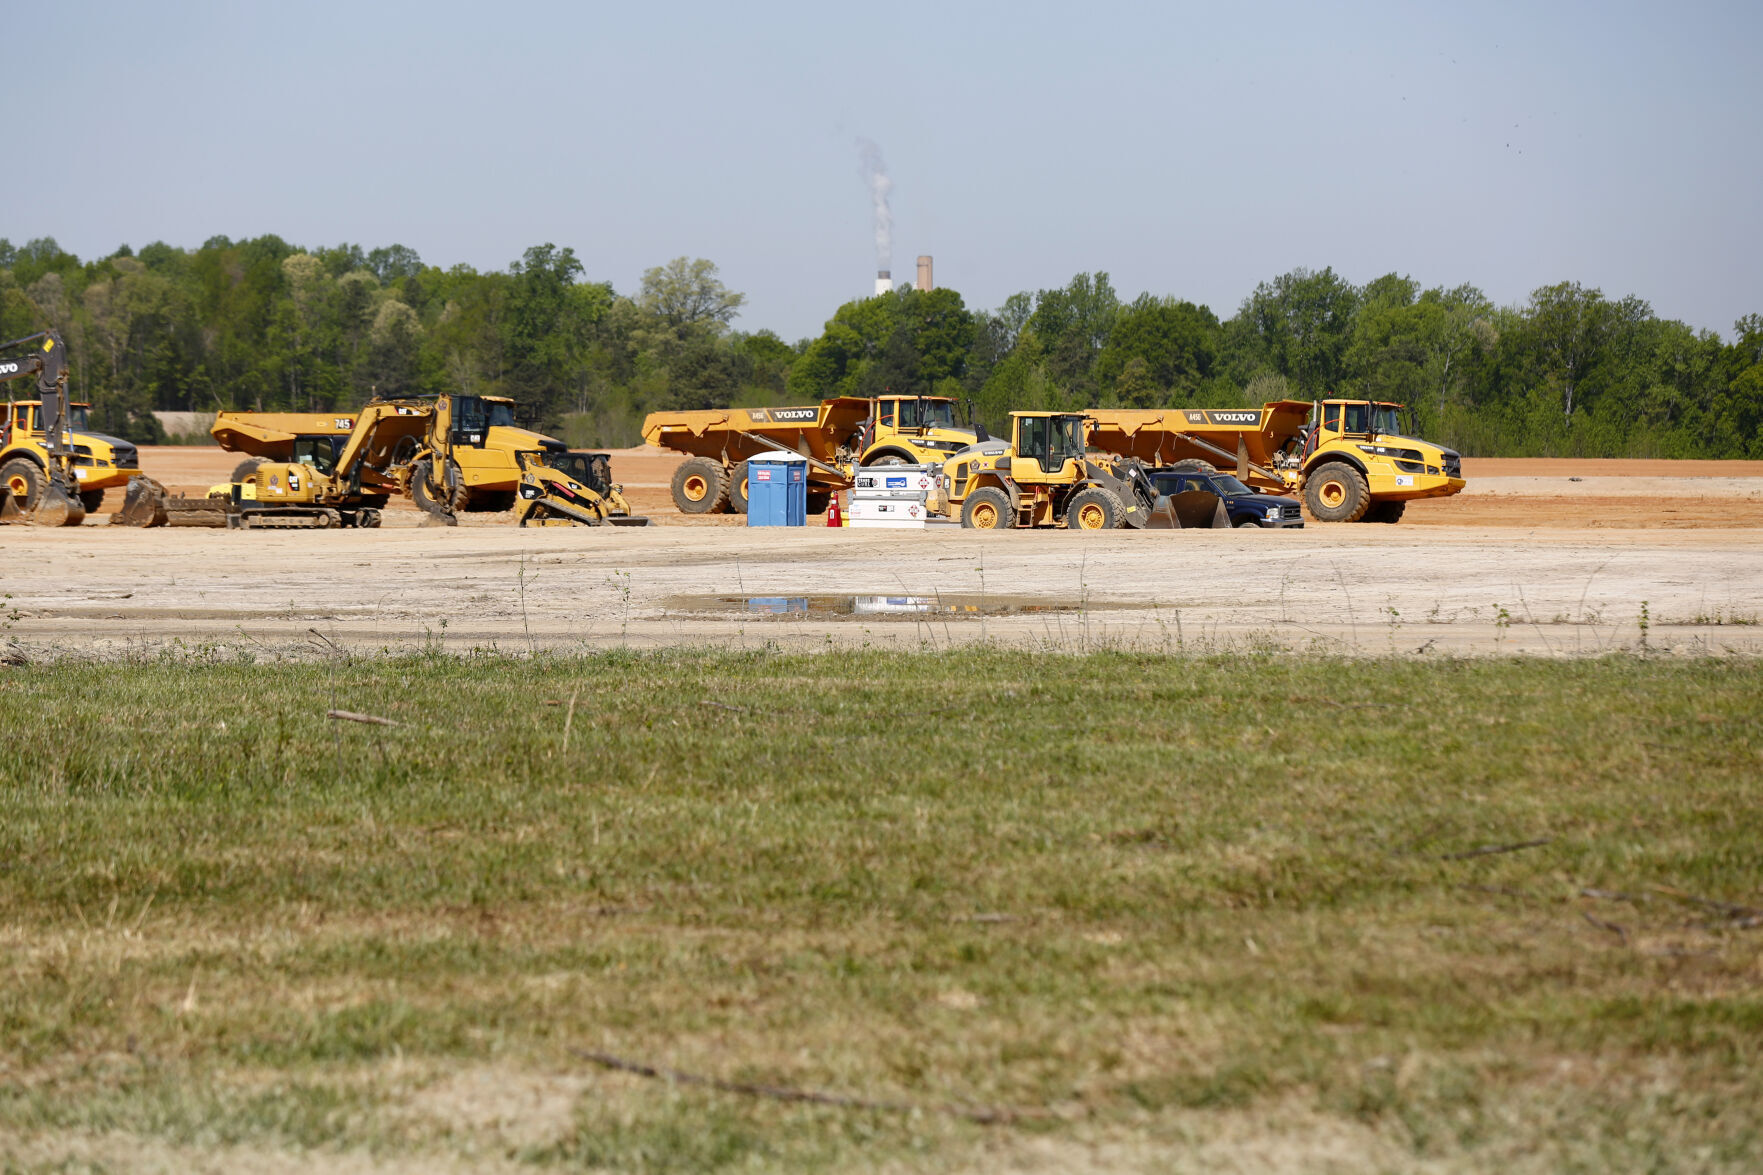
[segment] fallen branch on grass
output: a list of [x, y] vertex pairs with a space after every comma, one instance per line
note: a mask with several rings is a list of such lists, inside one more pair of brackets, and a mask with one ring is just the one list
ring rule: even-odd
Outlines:
[[1512, 852], [1552, 844], [1552, 838], [1542, 838], [1523, 842], [1480, 846], [1474, 849], [1440, 855], [1442, 860], [1458, 860]]
[[984, 1124], [1002, 1124], [1025, 1118], [1045, 1118], [1047, 1111], [952, 1105], [931, 1105], [873, 1100], [800, 1088], [731, 1081], [643, 1063], [589, 1050], [570, 1049], [574, 1055], [605, 1068], [653, 1079], [773, 1100], [894, 1113], [936, 1113]]
[[1628, 935], [1626, 929], [1618, 924], [1599, 919], [1587, 912], [1582, 912], [1582, 916], [1589, 924], [1600, 929], [1616, 934], [1624, 946], [1628, 944]]
[[1701, 897], [1670, 886], [1652, 885], [1650, 889], [1664, 896], [1683, 903], [1698, 906], [1715, 911], [1725, 919], [1724, 927], [1736, 929], [1752, 929], [1763, 925], [1763, 909]]
[[327, 710], [326, 716], [331, 719], [348, 721], [365, 724], [394, 727], [403, 725], [399, 722], [382, 717], [336, 709]]

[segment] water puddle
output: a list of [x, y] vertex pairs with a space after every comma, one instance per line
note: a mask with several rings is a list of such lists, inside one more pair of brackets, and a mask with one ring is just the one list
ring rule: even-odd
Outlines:
[[863, 618], [870, 619], [941, 617], [1079, 612], [1131, 608], [1133, 604], [1005, 595], [817, 595], [787, 596], [731, 595], [678, 595], [663, 601], [664, 612], [671, 615], [712, 613], [722, 615], [737, 613], [752, 616], [790, 616], [819, 619]]

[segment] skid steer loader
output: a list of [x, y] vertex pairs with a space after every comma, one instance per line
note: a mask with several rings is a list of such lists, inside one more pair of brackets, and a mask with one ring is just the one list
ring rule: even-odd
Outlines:
[[576, 451], [521, 454], [521, 477], [514, 510], [517, 526], [650, 526], [648, 517], [633, 516], [620, 486], [612, 483], [608, 454]]

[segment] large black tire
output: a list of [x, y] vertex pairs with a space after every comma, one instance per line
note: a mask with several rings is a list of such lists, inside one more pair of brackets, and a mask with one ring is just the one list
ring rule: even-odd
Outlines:
[[28, 513], [33, 510], [43, 494], [47, 479], [45, 471], [29, 458], [19, 457], [6, 462], [0, 469], [0, 485], [4, 485], [11, 495], [15, 506], [22, 512]]
[[83, 508], [87, 514], [95, 514], [101, 507], [105, 497], [105, 489], [81, 490], [78, 495]]
[[449, 488], [451, 505], [455, 513], [478, 511], [484, 508], [474, 505], [474, 493], [468, 488], [457, 463], [449, 459], [446, 471], [446, 484]]
[[1068, 504], [1065, 517], [1067, 528], [1073, 530], [1108, 530], [1121, 527], [1124, 516], [1124, 505], [1119, 496], [1111, 490], [1093, 485], [1075, 494]]
[[722, 466], [706, 458], [693, 457], [681, 464], [671, 479], [671, 493], [677, 508], [685, 514], [704, 514], [725, 512], [727, 508], [728, 476]]
[[1366, 478], [1354, 467], [1342, 461], [1328, 461], [1315, 469], [1305, 480], [1304, 501], [1313, 518], [1321, 522], [1357, 522], [1364, 516], [1371, 503]]
[[228, 480], [234, 483], [241, 483], [253, 477], [258, 467], [266, 463], [266, 459], [261, 457], [249, 457], [239, 462], [234, 468]]
[[428, 458], [416, 462], [413, 468], [409, 485], [412, 499], [417, 507], [427, 513], [438, 517], [451, 518], [454, 513], [448, 504], [433, 497], [428, 484], [431, 466]]
[[824, 515], [830, 506], [833, 494], [827, 491], [811, 491], [806, 494], [806, 513], [811, 516]]
[[894, 453], [889, 453], [873, 458], [865, 463], [865, 467], [894, 466], [911, 464], [906, 458]]
[[961, 521], [963, 528], [976, 529], [1006, 529], [1014, 526], [1015, 520], [1008, 495], [1002, 490], [995, 487], [987, 486], [973, 491], [966, 497], [962, 508]]
[[1217, 468], [1211, 463], [1201, 459], [1189, 458], [1176, 462], [1167, 468], [1173, 471], [1210, 473], [1217, 473]]
[[748, 463], [744, 460], [734, 465], [730, 473], [728, 492], [728, 507], [733, 513], [746, 515], [749, 506], [748, 487]]
[[1367, 510], [1361, 521], [1392, 524], [1399, 522], [1405, 511], [1406, 501], [1383, 501], [1373, 503]]

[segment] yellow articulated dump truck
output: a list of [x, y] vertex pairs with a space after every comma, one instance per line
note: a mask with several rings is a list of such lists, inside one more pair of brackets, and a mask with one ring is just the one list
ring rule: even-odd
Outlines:
[[1458, 452], [1405, 434], [1401, 404], [1329, 398], [1315, 403], [1289, 400], [1266, 403], [1262, 409], [1094, 409], [1087, 413], [1093, 421], [1088, 444], [1105, 452], [1132, 457], [1153, 466], [1185, 464], [1224, 468], [1253, 489], [1301, 495], [1310, 516], [1321, 522], [1398, 522], [1408, 501], [1457, 494], [1465, 485]]
[[684, 514], [747, 512], [746, 460], [775, 451], [798, 453], [808, 458], [808, 513], [824, 513], [833, 493], [851, 485], [855, 468], [891, 464], [941, 464], [949, 455], [976, 443], [976, 432], [955, 426], [953, 398], [928, 396], [834, 397], [814, 406], [665, 412], [650, 413], [642, 427], [646, 443], [689, 455], [672, 477], [672, 500]]
[[356, 413], [272, 413], [241, 411], [219, 411], [211, 428], [211, 434], [222, 449], [248, 455], [233, 470], [231, 481], [245, 481], [257, 467], [266, 461], [289, 461], [295, 459], [296, 449], [309, 454], [319, 449], [329, 448], [333, 459], [341, 453], [356, 425]]

